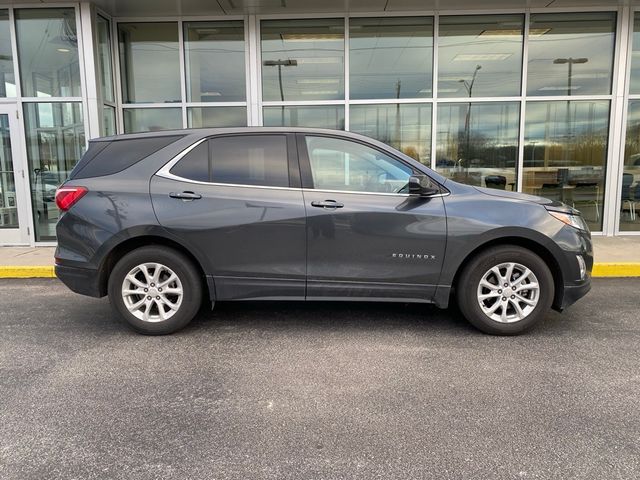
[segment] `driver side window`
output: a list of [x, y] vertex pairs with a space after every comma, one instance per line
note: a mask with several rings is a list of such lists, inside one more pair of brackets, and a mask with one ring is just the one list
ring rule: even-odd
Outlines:
[[358, 143], [346, 140], [327, 137], [306, 136], [306, 143], [310, 161], [314, 185], [315, 189], [378, 193], [398, 193], [405, 192], [409, 177], [413, 174], [412, 169], [401, 162], [377, 150]]

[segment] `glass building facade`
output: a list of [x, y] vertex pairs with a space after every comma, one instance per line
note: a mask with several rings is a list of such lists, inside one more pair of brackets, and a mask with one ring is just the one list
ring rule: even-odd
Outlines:
[[418, 11], [400, 8], [393, 12], [369, 10], [316, 14], [310, 11], [260, 13], [261, 6], [268, 10], [270, 2], [257, 2], [252, 9], [223, 12], [215, 7], [192, 14], [136, 10], [125, 2], [83, 2], [66, 7], [53, 4], [14, 7], [0, 3], [0, 244], [36, 244], [54, 242], [58, 214], [52, 195], [83, 153], [90, 137], [168, 129], [239, 126], [305, 126], [348, 130], [381, 140], [454, 180], [473, 185], [532, 194], [560, 200], [582, 211], [593, 232], [605, 235], [640, 233], [640, 14], [633, 5], [588, 2], [586, 7], [518, 8], [482, 10], [474, 1], [456, 11]]

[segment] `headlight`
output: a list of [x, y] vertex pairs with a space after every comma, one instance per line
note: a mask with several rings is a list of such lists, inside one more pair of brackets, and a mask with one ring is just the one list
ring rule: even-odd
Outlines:
[[557, 211], [553, 211], [549, 210], [548, 213], [560, 221], [568, 225], [580, 230], [588, 231], [588, 227], [586, 223], [582, 217], [578, 215], [574, 215], [567, 213]]

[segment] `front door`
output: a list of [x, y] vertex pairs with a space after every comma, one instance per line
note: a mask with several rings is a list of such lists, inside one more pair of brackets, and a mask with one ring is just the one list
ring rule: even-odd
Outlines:
[[306, 185], [303, 191], [307, 215], [307, 238], [308, 250], [307, 273], [307, 298], [371, 298], [402, 299], [408, 301], [430, 301], [434, 295], [442, 265], [446, 241], [446, 218], [442, 196], [427, 197], [411, 196], [406, 192], [409, 177], [416, 172], [411, 166], [375, 148], [358, 142], [329, 136], [308, 135], [298, 143]]
[[24, 160], [20, 154], [18, 128], [17, 109], [16, 105], [0, 105], [0, 245], [20, 245], [29, 243], [28, 232], [28, 207], [22, 203], [26, 200], [27, 194], [24, 177], [25, 173]]

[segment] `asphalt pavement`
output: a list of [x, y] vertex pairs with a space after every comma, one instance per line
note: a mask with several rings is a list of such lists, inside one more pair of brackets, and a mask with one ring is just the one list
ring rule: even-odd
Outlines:
[[333, 479], [640, 479], [640, 279], [597, 279], [590, 294], [563, 314], [553, 313], [531, 333], [518, 337], [491, 337], [469, 327], [456, 310], [442, 311], [430, 306], [397, 304], [317, 303], [220, 303], [214, 312], [203, 312], [186, 330], [172, 336], [146, 337], [134, 333], [118, 322], [107, 301], [74, 295], [56, 280], [0, 280], [0, 478], [5, 479]]

